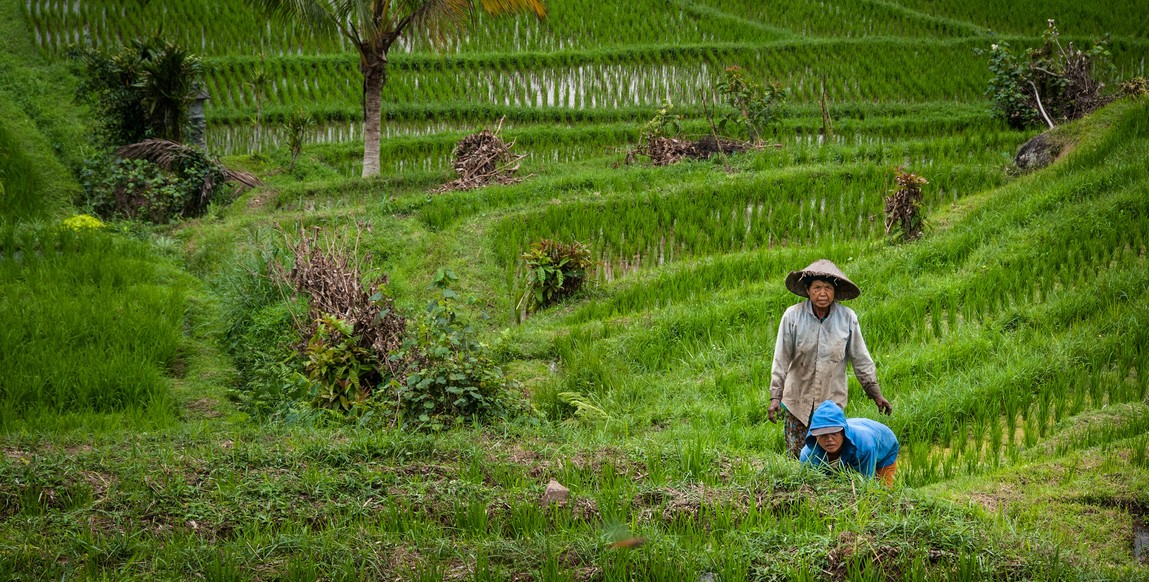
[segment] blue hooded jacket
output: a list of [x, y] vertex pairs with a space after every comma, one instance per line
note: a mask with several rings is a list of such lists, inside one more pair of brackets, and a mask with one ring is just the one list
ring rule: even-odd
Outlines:
[[[873, 477], [876, 470], [893, 464], [896, 460], [899, 450], [899, 443], [893, 431], [881, 423], [865, 418], [846, 418], [841, 408], [831, 400], [826, 400], [818, 406], [811, 418], [809, 430], [830, 427], [844, 427], [845, 439], [839, 451], [839, 457], [842, 464], [868, 477]], [[817, 438], [807, 431], [806, 444], [800, 455], [800, 462], [809, 463], [816, 467], [828, 464], [826, 451], [817, 444]]]

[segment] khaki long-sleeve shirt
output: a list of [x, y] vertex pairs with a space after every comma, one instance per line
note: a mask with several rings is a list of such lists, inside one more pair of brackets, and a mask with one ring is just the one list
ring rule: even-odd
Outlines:
[[863, 339], [857, 317], [853, 310], [836, 302], [832, 304], [828, 316], [821, 322], [815, 314], [810, 300], [789, 307], [781, 318], [775, 346], [770, 390], [772, 399], [780, 399], [783, 405], [804, 423], [816, 406], [825, 400], [832, 400], [844, 409], [847, 402], [846, 362], [852, 362], [855, 374], [867, 395], [873, 400], [881, 396], [875, 366]]

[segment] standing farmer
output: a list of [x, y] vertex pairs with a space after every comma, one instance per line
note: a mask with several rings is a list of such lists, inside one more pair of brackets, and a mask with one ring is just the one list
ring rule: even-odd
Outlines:
[[791, 272], [786, 279], [786, 286], [792, 293], [809, 299], [787, 309], [781, 319], [774, 351], [768, 418], [773, 423], [782, 412], [786, 445], [791, 456], [798, 458], [807, 436], [809, 421], [817, 404], [830, 399], [844, 410], [847, 403], [846, 364], [852, 361], [855, 374], [867, 395], [874, 400], [879, 410], [889, 416], [893, 408], [881, 393], [876, 374], [876, 367], [867, 349], [854, 311], [837, 302], [858, 297], [861, 290], [831, 262], [822, 258], [803, 270]]

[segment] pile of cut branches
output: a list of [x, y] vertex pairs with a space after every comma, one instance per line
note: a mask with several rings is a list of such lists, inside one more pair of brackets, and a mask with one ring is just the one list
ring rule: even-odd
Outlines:
[[707, 135], [695, 141], [684, 139], [659, 136], [655, 136], [645, 140], [636, 148], [628, 152], [626, 160], [628, 164], [633, 162], [636, 155], [648, 156], [654, 165], [659, 166], [676, 164], [684, 159], [701, 160], [710, 158], [713, 154], [721, 153], [726, 155], [756, 149], [760, 147], [744, 141]]
[[332, 316], [350, 325], [362, 348], [371, 350], [395, 377], [401, 375], [406, 362], [391, 361], [387, 356], [401, 347], [407, 330], [407, 320], [396, 311], [391, 298], [381, 292], [380, 287], [389, 284], [386, 274], [364, 286], [362, 268], [353, 261], [357, 257], [358, 235], [350, 249], [336, 237], [321, 239], [317, 225], [309, 231], [301, 228], [299, 240], [287, 245], [295, 257], [290, 272], [277, 263], [272, 263], [278, 278], [290, 284], [297, 292], [305, 294], [309, 298], [310, 320], [300, 327], [306, 343], [316, 334], [318, 322], [325, 316]]
[[504, 142], [499, 136], [502, 124], [502, 119], [494, 131], [485, 129], [480, 132], [466, 136], [459, 142], [453, 152], [454, 158], [453, 166], [458, 178], [435, 189], [436, 193], [474, 189], [492, 184], [509, 184], [521, 181], [515, 174], [526, 155], [513, 153], [514, 142]]
[[897, 187], [893, 193], [885, 198], [885, 220], [884, 224], [886, 235], [899, 235], [903, 241], [912, 241], [922, 237], [924, 222], [922, 214], [923, 196], [921, 187], [929, 182], [922, 176], [906, 171], [903, 165], [894, 170]]

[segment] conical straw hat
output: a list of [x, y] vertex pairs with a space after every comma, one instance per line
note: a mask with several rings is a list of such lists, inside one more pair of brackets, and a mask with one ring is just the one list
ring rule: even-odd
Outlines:
[[847, 278], [843, 272], [832, 262], [821, 258], [802, 270], [791, 272], [787, 277], [785, 283], [787, 288], [793, 293], [802, 297], [808, 297], [805, 281], [806, 277], [824, 276], [836, 281], [835, 300], [847, 300], [857, 298], [861, 293], [859, 287]]

